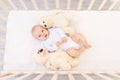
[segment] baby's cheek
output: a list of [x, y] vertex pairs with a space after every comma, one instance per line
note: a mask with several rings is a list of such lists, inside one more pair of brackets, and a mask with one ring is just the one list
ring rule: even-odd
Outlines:
[[38, 36], [34, 34], [34, 36], [33, 34], [34, 38], [38, 38]]
[[44, 39], [47, 39], [49, 37], [44, 37]]
[[39, 36], [35, 33], [33, 33], [34, 37], [35, 37]]

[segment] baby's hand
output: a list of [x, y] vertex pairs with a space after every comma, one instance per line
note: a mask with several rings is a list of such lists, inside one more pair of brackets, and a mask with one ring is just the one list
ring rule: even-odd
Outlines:
[[56, 45], [59, 47], [61, 44], [61, 42], [57, 41]]
[[62, 38], [62, 43], [63, 43], [67, 42], [67, 38], [65, 37]]

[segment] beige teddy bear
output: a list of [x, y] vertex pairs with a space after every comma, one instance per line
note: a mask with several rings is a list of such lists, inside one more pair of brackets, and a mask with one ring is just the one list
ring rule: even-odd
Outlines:
[[40, 50], [39, 49], [37, 53], [34, 53], [34, 60], [39, 64], [43, 64], [48, 68], [52, 70], [70, 70], [74, 67], [78, 65], [78, 59], [77, 58], [73, 58], [71, 57], [67, 54], [66, 53], [66, 52], [60, 49], [55, 52], [51, 53], [49, 53], [45, 50], [41, 49]]
[[37, 49], [33, 51], [32, 57], [32, 61], [30, 62], [34, 62], [38, 64], [45, 64], [47, 62], [48, 58], [48, 54], [44, 53], [42, 47], [41, 49]]
[[60, 27], [66, 32], [64, 33], [66, 33], [70, 35], [75, 33], [75, 26], [77, 25], [75, 20], [72, 15], [72, 14], [69, 13], [71, 12], [60, 11], [56, 11], [56, 12], [52, 14], [47, 16], [43, 16], [40, 20], [41, 21], [41, 25], [42, 25], [46, 28], [57, 27], [55, 26]]

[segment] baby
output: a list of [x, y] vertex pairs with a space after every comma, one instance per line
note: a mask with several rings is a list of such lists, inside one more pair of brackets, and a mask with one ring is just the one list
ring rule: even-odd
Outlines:
[[[91, 47], [90, 46], [87, 42], [85, 38], [79, 33], [74, 34], [73, 36], [69, 37], [66, 35], [65, 35], [64, 31], [60, 28], [56, 27], [58, 28], [54, 28], [48, 29], [44, 28], [40, 25], [35, 25], [34, 27], [33, 25], [32, 31], [32, 35], [37, 39], [42, 41], [42, 43], [44, 46], [48, 51], [53, 52], [55, 51], [60, 47], [65, 50], [68, 54], [69, 55], [72, 57], [76, 57], [87, 48]], [[79, 44], [80, 43], [82, 44]]]

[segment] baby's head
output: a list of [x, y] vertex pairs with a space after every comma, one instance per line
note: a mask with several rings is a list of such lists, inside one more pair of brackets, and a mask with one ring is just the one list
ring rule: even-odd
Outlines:
[[39, 25], [35, 25], [34, 27], [33, 25], [32, 32], [33, 37], [35, 37], [37, 39], [42, 40], [46, 40], [47, 39], [49, 35], [49, 31], [46, 29], [42, 27], [44, 26]]

